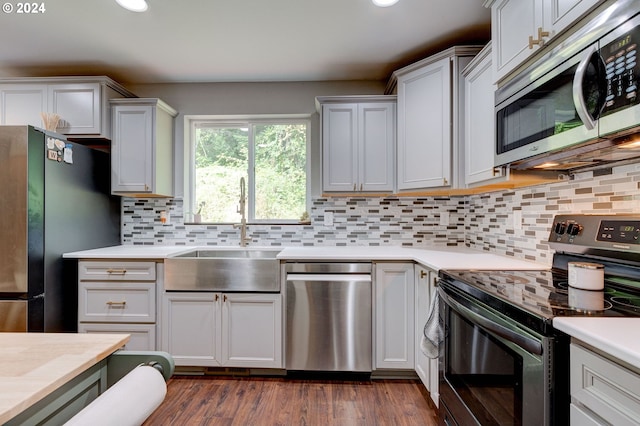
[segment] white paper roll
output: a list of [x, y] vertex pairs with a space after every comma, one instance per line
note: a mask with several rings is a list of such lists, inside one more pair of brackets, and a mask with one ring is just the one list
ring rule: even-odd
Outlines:
[[162, 373], [150, 366], [139, 366], [131, 371], [66, 423], [66, 425], [99, 426], [140, 426], [162, 402], [166, 394], [167, 389]]

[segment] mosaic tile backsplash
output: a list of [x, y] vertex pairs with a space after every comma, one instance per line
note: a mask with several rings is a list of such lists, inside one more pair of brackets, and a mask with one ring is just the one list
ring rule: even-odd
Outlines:
[[[612, 174], [596, 176], [591, 172], [574, 175], [574, 179], [520, 189], [457, 197], [394, 197], [378, 198], [364, 196], [317, 198], [313, 200], [310, 213], [311, 224], [248, 225], [248, 234], [254, 246], [393, 246], [418, 247], [464, 245], [484, 251], [550, 264], [552, 252], [546, 242], [553, 217], [557, 214], [576, 213], [640, 213], [640, 164], [617, 167]], [[122, 198], [122, 243], [140, 245], [235, 245], [239, 243], [240, 232], [230, 224], [184, 224], [182, 199], [140, 199]], [[333, 213], [333, 226], [325, 226], [325, 212]], [[160, 219], [160, 211], [168, 211], [169, 223], [163, 224]]]

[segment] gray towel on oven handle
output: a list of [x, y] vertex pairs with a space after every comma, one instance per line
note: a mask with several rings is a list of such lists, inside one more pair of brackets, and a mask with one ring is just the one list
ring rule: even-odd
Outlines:
[[443, 335], [442, 328], [439, 322], [439, 299], [438, 292], [434, 290], [432, 297], [429, 315], [424, 327], [420, 345], [423, 353], [429, 358], [437, 358], [439, 353], [439, 346], [443, 339]]

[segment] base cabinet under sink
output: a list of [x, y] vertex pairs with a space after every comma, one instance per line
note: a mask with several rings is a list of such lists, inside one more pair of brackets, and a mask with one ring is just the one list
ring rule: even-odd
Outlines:
[[161, 349], [171, 354], [177, 366], [272, 368], [283, 368], [282, 347], [282, 309], [281, 294], [271, 293], [168, 292], [164, 292], [162, 304], [162, 329]]

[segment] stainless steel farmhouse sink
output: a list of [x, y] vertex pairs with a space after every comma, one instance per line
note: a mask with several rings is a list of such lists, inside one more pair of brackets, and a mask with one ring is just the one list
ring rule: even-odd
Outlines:
[[280, 292], [280, 262], [276, 259], [280, 249], [231, 249], [199, 249], [175, 255], [165, 260], [165, 289], [169, 291], [209, 291], [232, 292]]

